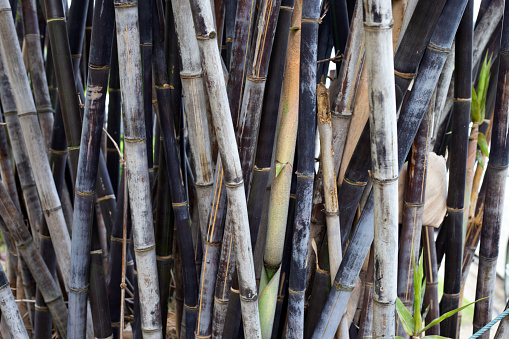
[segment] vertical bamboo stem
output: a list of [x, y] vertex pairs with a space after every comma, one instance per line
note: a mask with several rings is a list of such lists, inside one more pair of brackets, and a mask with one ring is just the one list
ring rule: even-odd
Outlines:
[[129, 0], [125, 1], [114, 1], [115, 8], [116, 28], [119, 58], [119, 65], [124, 65], [120, 70], [120, 81], [123, 100], [122, 104], [124, 115], [124, 149], [127, 165], [127, 175], [133, 227], [133, 236], [138, 272], [139, 295], [140, 301], [142, 330], [145, 338], [162, 338], [157, 270], [154, 235], [152, 224], [152, 210], [150, 198], [149, 176], [147, 167], [146, 140], [146, 133], [142, 102], [141, 89], [142, 89], [141, 60], [139, 43], [138, 14], [137, 3]]

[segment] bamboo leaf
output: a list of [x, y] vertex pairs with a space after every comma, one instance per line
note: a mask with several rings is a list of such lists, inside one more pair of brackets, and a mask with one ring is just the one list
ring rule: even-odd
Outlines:
[[484, 169], [484, 164], [482, 155], [482, 151], [481, 150], [477, 150], [476, 153], [476, 161], [480, 164], [483, 169]]
[[423, 319], [425, 319], [430, 309], [431, 304], [430, 306], [429, 304], [422, 316]]
[[422, 326], [421, 310], [422, 302], [421, 298], [422, 286], [422, 257], [419, 262], [419, 266], [417, 268], [415, 260], [415, 256], [413, 256], [414, 283], [414, 302], [413, 306], [414, 322], [414, 329], [420, 329]]
[[435, 319], [417, 333], [417, 335], [418, 335], [424, 332], [428, 329], [432, 327], [446, 319], [452, 316], [458, 312], [466, 308], [471, 305], [476, 303], [479, 301], [489, 298], [490, 297], [486, 297], [477, 300], [461, 307], [457, 309], [450, 311]]
[[401, 321], [404, 329], [407, 334], [409, 335], [413, 335], [415, 329], [414, 324], [414, 319], [404, 305], [398, 297], [396, 300], [396, 310]]
[[484, 154], [488, 157], [489, 157], [489, 153], [487, 141], [486, 137], [483, 133], [479, 133], [478, 136], [478, 144]]
[[[267, 339], [271, 337], [274, 318], [276, 307], [281, 268], [280, 267], [273, 277], [263, 289], [258, 302], [259, 305], [260, 321], [261, 330], [263, 339]], [[262, 270], [262, 280], [267, 280], [265, 270]]]
[[471, 121], [475, 123], [478, 123], [482, 121], [481, 118], [481, 113], [479, 99], [474, 87], [472, 85], [472, 92], [471, 111]]

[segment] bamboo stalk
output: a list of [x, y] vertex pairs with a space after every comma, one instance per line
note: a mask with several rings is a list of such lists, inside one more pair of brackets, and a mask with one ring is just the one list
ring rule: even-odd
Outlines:
[[[41, 201], [41, 205], [54, 243], [58, 262], [64, 277], [68, 277], [68, 271], [70, 256], [70, 240], [60, 203], [47, 159], [45, 146], [37, 119], [31, 112], [36, 112], [35, 106], [31, 96], [28, 80], [25, 76], [20, 76], [24, 71], [20, 50], [15, 39], [14, 26], [10, 20], [10, 14], [5, 0], [0, 5], [4, 12], [0, 17], [0, 23], [3, 33], [0, 40], [3, 53], [3, 57], [16, 100], [18, 115], [13, 114], [11, 125], [14, 129], [19, 122], [22, 130], [31, 165], [39, 170], [33, 173]], [[63, 279], [67, 283], [67, 278]]]
[[390, 1], [374, 1], [368, 0], [364, 2], [365, 14], [364, 21], [366, 44], [366, 64], [368, 72], [368, 85], [370, 102], [370, 125], [373, 191], [375, 203], [374, 208], [374, 264], [373, 309], [373, 338], [391, 337], [395, 331], [395, 310], [398, 263], [390, 253], [398, 244], [398, 209], [397, 205], [398, 193], [398, 176], [396, 122], [396, 112], [395, 91], [392, 80], [393, 67], [392, 34], [392, 10]]
[[[425, 308], [429, 307], [429, 311], [425, 319], [428, 325], [433, 320], [440, 316], [438, 289], [438, 273], [436, 252], [434, 235], [435, 227], [423, 225], [422, 231], [423, 247], [423, 255], [424, 269], [426, 281], [426, 288], [423, 303], [423, 307]], [[435, 325], [426, 331], [426, 335], [440, 335], [440, 325]]]
[[184, 282], [184, 291], [187, 335], [191, 338], [197, 319], [197, 302], [198, 294], [196, 270], [194, 258], [195, 252], [193, 248], [192, 235], [189, 225], [189, 214], [180, 159], [182, 155], [179, 151], [179, 142], [176, 138], [176, 128], [174, 116], [178, 116], [181, 112], [171, 110], [170, 83], [166, 70], [166, 63], [162, 37], [159, 28], [159, 19], [154, 11], [153, 16], [153, 36], [154, 40], [153, 59], [154, 79], [159, 111], [158, 115], [166, 158], [166, 165], [171, 194], [172, 206], [174, 212], [179, 248], [182, 254], [182, 262]]
[[[339, 209], [337, 201], [337, 191], [335, 171], [332, 129], [330, 106], [329, 96], [324, 84], [320, 83], [317, 88], [317, 115], [318, 127], [320, 138], [320, 161], [323, 173], [323, 183], [325, 206], [325, 215], [327, 227], [327, 235], [329, 247], [329, 252], [330, 270], [331, 276], [335, 276], [339, 267], [342, 258], [341, 237], [339, 219]], [[348, 325], [346, 317], [343, 317], [337, 335], [340, 338], [348, 338]]]
[[364, 291], [362, 303], [362, 309], [360, 317], [359, 324], [358, 338], [372, 337], [373, 333], [373, 275], [374, 267], [373, 248], [370, 251], [368, 267], [364, 287]]
[[107, 131], [113, 140], [108, 138], [107, 143], [107, 156], [106, 161], [107, 169], [112, 187], [115, 194], [118, 197], [120, 169], [119, 162], [119, 155], [114, 145], [113, 141], [118, 145], [120, 144], [121, 105], [121, 99], [119, 73], [118, 55], [118, 51], [116, 35], [114, 35], [113, 39], [108, 91], [108, 110]]
[[289, 298], [287, 332], [288, 338], [297, 338], [303, 335], [304, 324], [304, 299], [306, 276], [305, 260], [309, 236], [309, 227], [312, 204], [314, 168], [314, 163], [316, 104], [316, 67], [318, 31], [318, 21], [320, 13], [320, 7], [318, 2], [303, 0], [302, 5], [301, 40], [299, 78], [299, 91], [298, 140], [299, 146], [297, 176], [297, 196], [296, 211], [292, 244], [292, 258], [289, 285]]
[[49, 149], [51, 139], [53, 124], [53, 110], [47, 84], [46, 74], [44, 70], [43, 54], [41, 50], [40, 37], [41, 37], [38, 20], [35, 1], [22, 1], [23, 10], [25, 41], [28, 57], [28, 62], [35, 102], [38, 114], [40, 125], [47, 148]]
[[124, 151], [126, 156], [128, 185], [130, 194], [131, 211], [133, 226], [133, 238], [138, 274], [139, 293], [141, 313], [141, 325], [145, 338], [162, 338], [161, 327], [159, 295], [154, 237], [154, 232], [152, 226], [152, 210], [150, 200], [150, 192], [145, 139], [146, 133], [142, 102], [140, 94], [142, 84], [141, 67], [141, 59], [139, 45], [139, 40], [137, 3], [132, 1], [114, 1], [119, 61], [119, 65], [130, 66], [120, 68], [120, 81], [123, 100], [122, 104], [124, 115]]
[[[472, 57], [472, 45], [473, 25], [472, 21], [473, 9], [473, 2], [469, 1], [458, 30], [456, 41], [455, 68], [456, 72], [455, 89], [455, 99], [452, 120], [452, 137], [450, 146], [451, 162], [449, 187], [447, 201], [448, 214], [443, 222], [447, 232], [446, 265], [445, 276], [444, 293], [440, 305], [440, 313], [443, 314], [459, 307], [459, 295], [461, 288], [461, 274], [463, 239], [463, 220], [467, 154], [468, 138], [468, 127], [470, 120]], [[441, 322], [440, 331], [443, 336], [456, 337], [459, 331], [458, 324], [458, 316], [457, 314]]]
[[[90, 262], [91, 230], [94, 217], [95, 193], [100, 152], [109, 69], [113, 37], [114, 9], [111, 2], [104, 3], [98, 2], [94, 11], [94, 26], [96, 30], [92, 38], [88, 69], [87, 91], [81, 139], [77, 174], [75, 185], [71, 262], [69, 282], [69, 310], [68, 335], [73, 338], [81, 338], [85, 336], [88, 293]], [[100, 288], [101, 284], [97, 282], [92, 287]], [[95, 292], [100, 294], [100, 290]]]
[[334, 162], [335, 175], [338, 176], [339, 170], [354, 107], [355, 107], [355, 99], [364, 65], [364, 55], [365, 51], [364, 44], [364, 33], [362, 13], [362, 3], [356, 2], [355, 9], [350, 30], [350, 34], [347, 41], [344, 62], [341, 63], [341, 67], [338, 78], [339, 84], [339, 90], [332, 106], [332, 119]]
[[[501, 45], [499, 55], [500, 59], [496, 102], [493, 120], [492, 138], [489, 163], [484, 179], [487, 183], [486, 199], [484, 204], [483, 225], [481, 232], [481, 240], [479, 256], [479, 267], [476, 292], [476, 298], [480, 298], [494, 296], [496, 273], [496, 265], [499, 249], [500, 231], [504, 201], [505, 184], [509, 162], [507, 154], [507, 109], [508, 103], [507, 95], [506, 80], [509, 70], [509, 8], [507, 5], [504, 10], [504, 18]], [[493, 307], [493, 298], [489, 298], [476, 303], [474, 314], [474, 331], [478, 330], [491, 320]], [[489, 330], [480, 337], [489, 339]]]
[[213, 28], [212, 15], [209, 4], [202, 0], [191, 3], [196, 31], [201, 54], [203, 59], [207, 91], [210, 97], [216, 99], [211, 101], [212, 116], [222, 161], [230, 208], [230, 218], [233, 225], [235, 239], [235, 247], [238, 269], [244, 328], [245, 333], [254, 338], [261, 337], [257, 300], [256, 286], [251, 245], [248, 228], [248, 220], [245, 194], [243, 188], [243, 179], [239, 177], [240, 161], [236, 146], [233, 123], [230, 123], [231, 116], [229, 108], [219, 52], [217, 49], [216, 34]]
[[185, 111], [188, 123], [189, 142], [195, 171], [195, 185], [197, 193], [201, 233], [204, 240], [207, 233], [207, 228], [213, 189], [213, 174], [209, 130], [206, 115], [207, 106], [203, 74], [198, 44], [195, 38], [194, 27], [182, 19], [191, 16], [189, 1], [173, 1], [171, 6], [173, 13], [179, 45], [180, 58], [182, 66], [180, 74], [183, 92]]
[[0, 307], [2, 314], [2, 318], [6, 325], [8, 329], [9, 333], [12, 338], [29, 338], [27, 331], [24, 324], [19, 310], [12, 292], [10, 288], [8, 280], [6, 275], [2, 267], [0, 267]]

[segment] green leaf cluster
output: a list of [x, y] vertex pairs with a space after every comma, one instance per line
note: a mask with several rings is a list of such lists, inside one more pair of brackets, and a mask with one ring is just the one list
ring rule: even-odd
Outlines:
[[479, 77], [477, 92], [473, 86], [472, 87], [471, 117], [471, 121], [474, 123], [480, 124], [484, 121], [485, 115], [485, 107], [488, 89], [490, 78], [490, 71], [492, 63], [492, 57], [490, 57], [488, 61], [488, 56], [486, 55], [482, 65], [481, 71]]
[[[424, 277], [423, 262], [422, 255], [416, 268], [414, 257], [413, 269], [414, 271], [414, 298], [413, 311], [414, 315], [413, 317], [398, 297], [396, 301], [396, 310], [406, 333], [411, 337], [420, 337], [422, 333], [446, 319], [452, 316], [458, 312], [479, 301], [486, 298], [483, 298], [446, 313], [430, 322], [429, 324], [425, 325], [424, 320], [429, 310], [430, 306], [428, 306], [422, 314], [422, 305], [425, 292], [426, 280]], [[435, 335], [429, 335], [422, 338], [423, 339], [448, 339], [446, 337]], [[397, 339], [403, 339], [402, 337], [396, 336]]]

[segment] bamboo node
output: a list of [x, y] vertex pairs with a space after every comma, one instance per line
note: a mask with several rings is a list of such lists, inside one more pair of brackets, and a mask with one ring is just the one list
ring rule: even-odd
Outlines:
[[460, 293], [445, 293], [444, 291], [443, 296], [443, 297], [447, 296], [445, 297], [455, 298], [460, 296]]
[[64, 21], [65, 23], [65, 17], [57, 17], [53, 18], [47, 19], [47, 23], [49, 23], [55, 21]]
[[81, 56], [83, 55], [79, 54], [73, 54], [70, 56], [74, 59], [78, 59], [77, 60], [81, 59]]
[[509, 55], [509, 51], [505, 51], [501, 49], [499, 52], [499, 54], [505, 55]]
[[102, 249], [100, 249], [96, 250], [90, 251], [91, 256], [93, 254], [102, 254]]
[[120, 88], [109, 88], [108, 91], [111, 92], [120, 92], [121, 91]]
[[509, 165], [497, 165], [490, 162], [488, 162], [488, 167], [498, 170], [504, 170], [508, 168], [509, 166]]
[[143, 252], [147, 252], [153, 250], [155, 247], [155, 245], [150, 246], [145, 248], [138, 249], [135, 249], [135, 252], [139, 253]]
[[427, 47], [428, 47], [429, 50], [438, 52], [439, 53], [443, 53], [448, 54], [450, 51], [450, 49], [441, 47], [436, 45], [432, 43], [429, 43]]
[[160, 261], [169, 260], [173, 258], [173, 255], [163, 256], [156, 255], [156, 260], [162, 260]]
[[54, 111], [55, 110], [51, 107], [44, 107], [38, 108], [36, 107], [37, 112], [40, 113], [53, 113]]
[[88, 291], [89, 287], [89, 285], [88, 283], [85, 287], [77, 289], [69, 287], [69, 291], [72, 292], [76, 293], [77, 294], [82, 293]]
[[257, 82], [260, 83], [266, 81], [266, 77], [261, 77], [253, 75], [248, 74], [248, 75], [245, 77], [249, 80], [253, 82]]
[[424, 202], [420, 203], [413, 203], [405, 201], [404, 200], [404, 204], [409, 207], [418, 207], [416, 208], [424, 206]]
[[195, 338], [203, 338], [203, 339], [207, 338], [211, 338], [212, 336], [212, 334], [203, 336], [204, 335], [199, 335], [196, 331], [194, 332]]
[[137, 1], [126, 3], [118, 3], [115, 1], [114, 3], [114, 7], [117, 8], [123, 8], [136, 7], [138, 5]]
[[40, 239], [51, 240], [51, 237], [46, 235], [44, 235], [40, 233], [38, 233], [38, 235]]
[[357, 186], [362, 187], [366, 186], [367, 182], [357, 182], [349, 179], [345, 177], [343, 182], [351, 186]]
[[180, 207], [187, 206], [187, 201], [183, 201], [185, 202], [176, 203], [172, 203], [172, 206], [175, 207]]
[[372, 171], [369, 171], [369, 175], [373, 182], [375, 182], [380, 185], [385, 185], [393, 183], [398, 181], [399, 177], [400, 176], [397, 176], [393, 178], [387, 178], [383, 179], [375, 178], [371, 172]]
[[471, 98], [454, 98], [454, 102], [471, 102]]
[[0, 12], [12, 12], [10, 8], [2, 8], [1, 10], [0, 8]]
[[122, 289], [126, 289], [127, 288], [127, 284], [124, 282], [123, 281], [120, 285], [121, 290]]
[[211, 31], [210, 33], [206, 35], [198, 34], [196, 36], [197, 39], [200, 40], [211, 40], [215, 38], [216, 37], [216, 33], [215, 31]]
[[415, 78], [416, 74], [417, 73], [406, 73], [400, 72], [395, 69], [394, 70], [395, 75], [399, 77], [404, 79], [411, 80]]
[[146, 138], [128, 138], [124, 137], [124, 142], [131, 143], [144, 143], [146, 142]]
[[368, 31], [374, 31], [391, 30], [393, 26], [394, 22], [395, 21], [391, 19], [391, 21], [387, 24], [380, 23], [376, 23], [372, 24], [364, 22], [364, 29]]
[[220, 304], [227, 304], [228, 301], [221, 299], [220, 299], [215, 296], [214, 297], [215, 302], [219, 303]]
[[143, 333], [156, 333], [162, 330], [162, 327], [158, 327], [160, 328], [152, 329], [145, 329], [143, 328], [141, 329]]
[[333, 284], [337, 291], [338, 290], [349, 291], [353, 291], [353, 290], [355, 286], [346, 286], [342, 284], [339, 282], [334, 281], [334, 283]]
[[465, 209], [465, 207], [461, 208], [455, 208], [447, 206], [447, 211], [456, 212], [463, 212]]
[[498, 256], [496, 257], [491, 258], [481, 255], [479, 255], [479, 258], [481, 258], [485, 261], [490, 262], [496, 262], [498, 258]]
[[202, 71], [195, 73], [191, 73], [180, 72], [180, 75], [181, 79], [195, 79], [203, 77], [204, 73], [203, 69]]
[[47, 214], [49, 214], [56, 211], [63, 208], [62, 207], [60, 204], [59, 206], [53, 207], [55, 208], [46, 209], [43, 211]]
[[75, 189], [75, 193], [78, 195], [83, 197], [87, 197], [94, 196], [96, 192], [94, 191], [89, 192], [85, 192]]
[[120, 322], [112, 322], [111, 325], [111, 327], [120, 327]]
[[50, 153], [60, 155], [65, 155], [69, 152], [66, 150], [55, 150], [51, 148], [50, 149]]
[[49, 308], [47, 307], [40, 306], [36, 304], [34, 306], [35, 310], [43, 312], [49, 312]]
[[149, 47], [154, 45], [150, 42], [143, 42], [145, 43], [140, 43], [140, 46], [146, 46]]
[[99, 198], [98, 197], [96, 201], [99, 202], [106, 200], [113, 199], [115, 199], [115, 195], [108, 195], [104, 196]]
[[110, 68], [110, 66], [108, 65], [96, 65], [89, 63], [88, 66], [90, 70], [109, 70]]
[[257, 294], [252, 295], [254, 296], [248, 297], [240, 295], [239, 294], [239, 299], [242, 301], [247, 301], [247, 302], [251, 301], [255, 301], [259, 299], [258, 298]]
[[31, 39], [35, 39], [39, 40], [41, 38], [39, 34], [26, 34], [25, 37], [25, 39], [29, 40]]
[[198, 309], [197, 305], [195, 306], [188, 306], [188, 305], [184, 303], [184, 307], [187, 309], [192, 310], [196, 310]]
[[231, 183], [225, 182], [226, 187], [231, 188], [235, 188], [240, 187], [244, 185], [244, 181], [242, 180], [239, 182], [235, 182]]
[[80, 148], [80, 146], [69, 146], [68, 149], [68, 151], [72, 151], [79, 150]]
[[288, 287], [288, 291], [293, 294], [303, 295], [305, 292], [306, 291], [299, 291], [293, 290], [289, 288]]
[[213, 247], [219, 247], [221, 246], [221, 242], [213, 242], [206, 240], [204, 241], [204, 245], [207, 245]]
[[5, 113], [4, 111], [4, 116], [8, 116], [17, 114], [17, 111], [6, 111]]
[[319, 23], [319, 20], [314, 18], [303, 18], [302, 17], [301, 22], [318, 23]]
[[238, 294], [240, 294], [240, 291], [237, 289], [232, 288], [234, 287], [230, 287], [231, 292]]
[[26, 112], [24, 113], [19, 113], [18, 115], [19, 117], [28, 116], [34, 115], [35, 117], [37, 114], [37, 112]]

